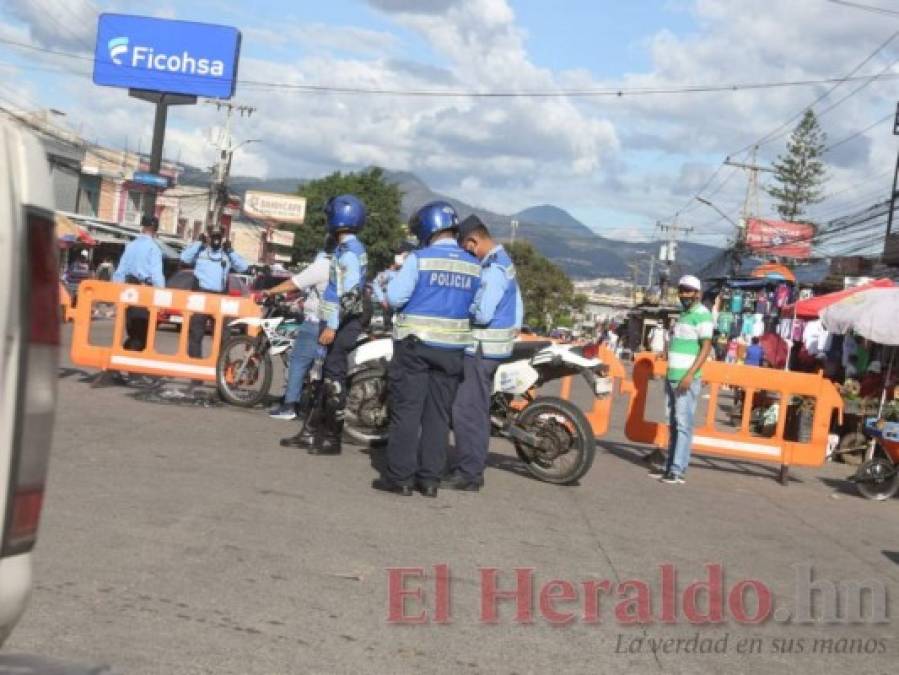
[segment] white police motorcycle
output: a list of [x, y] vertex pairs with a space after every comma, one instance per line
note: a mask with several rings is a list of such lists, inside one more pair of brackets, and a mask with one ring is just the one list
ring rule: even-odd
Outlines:
[[[572, 403], [557, 397], [537, 395], [540, 386], [570, 375], [582, 375], [596, 397], [608, 397], [613, 392], [607, 366], [598, 359], [585, 356], [579, 349], [546, 341], [515, 342], [513, 355], [499, 366], [495, 374], [490, 413], [493, 434], [512, 440], [518, 455], [531, 475], [543, 481], [556, 484], [573, 484], [585, 475], [594, 461], [596, 447], [591, 425], [582, 411]], [[361, 342], [349, 357], [348, 399], [346, 408], [344, 433], [348, 440], [361, 445], [374, 446], [386, 443], [389, 423], [389, 406], [387, 368], [393, 352], [393, 342], [389, 337]]]

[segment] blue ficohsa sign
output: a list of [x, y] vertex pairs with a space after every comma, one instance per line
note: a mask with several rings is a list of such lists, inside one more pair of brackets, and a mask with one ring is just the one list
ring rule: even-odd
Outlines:
[[93, 81], [99, 85], [121, 87], [216, 98], [230, 98], [235, 91], [241, 34], [236, 28], [211, 24], [118, 14], [100, 14], [94, 60]]

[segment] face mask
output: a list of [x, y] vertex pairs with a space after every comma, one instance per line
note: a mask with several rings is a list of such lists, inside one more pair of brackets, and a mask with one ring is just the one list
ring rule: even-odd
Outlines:
[[212, 239], [211, 240], [211, 248], [215, 251], [219, 250], [220, 249], [222, 244], [222, 240], [219, 238], [214, 238]]
[[685, 310], [687, 310], [692, 306], [694, 302], [694, 298], [680, 298], [680, 302], [682, 306]]

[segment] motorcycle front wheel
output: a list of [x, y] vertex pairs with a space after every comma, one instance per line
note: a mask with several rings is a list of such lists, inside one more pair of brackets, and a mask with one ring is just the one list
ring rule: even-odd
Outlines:
[[257, 338], [244, 335], [230, 338], [222, 345], [216, 368], [216, 382], [219, 393], [223, 400], [233, 405], [241, 407], [252, 407], [262, 402], [269, 392], [273, 375], [273, 368], [270, 356], [267, 352], [260, 354], [258, 347]]
[[596, 446], [592, 428], [582, 411], [570, 402], [556, 397], [539, 397], [528, 405], [518, 416], [515, 425], [538, 436], [545, 447], [531, 447], [516, 440], [515, 447], [518, 456], [524, 463], [529, 473], [541, 481], [560, 485], [574, 484], [589, 471], [595, 458]]
[[893, 463], [884, 457], [876, 457], [861, 466], [855, 478], [856, 487], [865, 498], [878, 501], [889, 499], [899, 491], [899, 473]]

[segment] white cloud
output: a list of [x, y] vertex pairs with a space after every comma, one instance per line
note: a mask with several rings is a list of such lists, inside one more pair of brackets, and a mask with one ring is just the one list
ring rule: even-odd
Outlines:
[[[770, 131], [826, 90], [826, 86], [687, 95], [590, 99], [421, 97], [321, 94], [251, 86], [239, 84], [237, 100], [259, 106], [252, 120], [235, 119], [236, 139], [263, 138], [264, 144], [247, 146], [235, 157], [234, 172], [307, 177], [374, 164], [418, 173], [435, 189], [508, 214], [535, 203], [551, 202], [576, 211], [628, 213], [610, 227], [644, 237], [658, 218], [668, 216], [703, 184], [724, 156]], [[705, 83], [757, 82], [823, 78], [846, 73], [899, 26], [862, 12], [810, 0], [760, 4], [729, 0], [700, 0], [678, 3], [694, 14], [698, 29], [684, 36], [662, 31], [644, 40], [653, 67], [612, 80], [599, 80], [584, 69], [555, 72], [536, 65], [527, 50], [527, 39], [508, 0], [368, 0], [369, 4], [431, 47], [426, 57], [409, 51], [396, 34], [359, 27], [288, 23], [282, 28], [247, 19], [241, 74], [246, 80], [402, 90], [551, 91], [562, 89], [661, 87]], [[95, 13], [88, 0], [8, 0], [4, 10], [15, 22], [0, 23], [0, 36], [15, 36], [58, 48], [83, 51], [93, 40]], [[123, 91], [88, 86], [81, 80], [60, 85], [69, 93], [70, 119], [82, 123], [86, 135], [120, 146], [126, 135], [133, 150], [139, 136], [148, 147], [152, 117], [149, 105], [131, 100]], [[830, 193], [844, 191], [819, 211], [851, 205], [867, 187], [864, 179], [892, 167], [896, 149], [887, 123], [832, 153]], [[222, 123], [222, 116], [207, 105], [173, 110], [165, 154], [202, 166], [215, 158], [202, 130]], [[893, 87], [876, 82], [821, 118], [832, 142], [863, 128], [895, 107]], [[745, 194], [745, 175], [729, 168], [710, 187], [714, 203], [735, 217]], [[308, 47], [305, 58], [269, 61], [251, 57], [254, 42], [285, 52], [298, 40]], [[697, 226], [718, 218], [710, 208], [694, 203], [684, 217]], [[874, 73], [899, 55], [899, 39], [863, 71]], [[760, 161], [770, 161], [785, 145], [782, 138], [760, 150]], [[6, 91], [25, 80], [15, 74], [4, 83]], [[829, 102], [858, 85], [843, 85]]]

